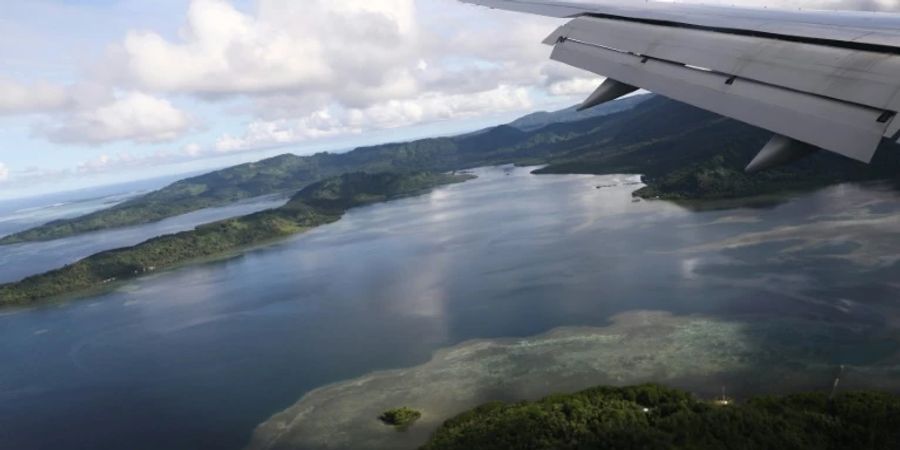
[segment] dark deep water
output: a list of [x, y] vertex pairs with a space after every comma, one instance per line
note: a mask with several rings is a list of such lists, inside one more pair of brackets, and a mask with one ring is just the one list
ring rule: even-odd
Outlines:
[[[847, 323], [887, 330], [872, 340], [871, 354], [835, 355], [865, 365], [895, 350], [883, 335], [893, 335], [900, 318], [896, 300], [900, 291], [900, 194], [879, 187], [839, 186], [793, 198], [775, 207], [696, 212], [665, 202], [632, 202], [634, 176], [532, 176], [527, 169], [478, 169], [479, 179], [421, 196], [353, 210], [339, 222], [237, 258], [154, 275], [95, 298], [29, 310], [0, 312], [0, 449], [151, 449], [242, 448], [255, 426], [317, 387], [377, 370], [417, 365], [429, 359], [435, 350], [475, 338], [534, 335], [561, 326], [605, 326], [612, 315], [635, 310], [660, 310], [682, 315], [789, 317]], [[837, 345], [809, 350], [840, 352]], [[0, 267], [0, 278], [10, 278], [6, 264]], [[65, 249], [68, 240], [53, 244]]]

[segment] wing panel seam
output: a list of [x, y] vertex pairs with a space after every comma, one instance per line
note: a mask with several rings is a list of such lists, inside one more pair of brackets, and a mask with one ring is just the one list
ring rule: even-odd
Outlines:
[[786, 41], [842, 48], [900, 55], [900, 47], [859, 42], [785, 34], [738, 28], [718, 27], [657, 19], [647, 19], [592, 12], [586, 12], [576, 17], [591, 17], [655, 25], [676, 28], [680, 28], [762, 38], [766, 38]]
[[736, 75], [712, 69], [695, 67], [688, 64], [644, 54], [640, 54], [578, 39], [562, 36], [560, 42], [564, 41], [615, 52], [623, 54], [635, 56], [646, 59], [684, 67], [685, 69], [713, 73], [726, 77], [726, 84], [731, 85], [736, 80], [743, 80], [771, 87], [806, 95], [808, 95], [832, 101], [880, 112], [897, 112], [886, 109], [874, 107], [864, 104], [822, 95], [756, 79]]

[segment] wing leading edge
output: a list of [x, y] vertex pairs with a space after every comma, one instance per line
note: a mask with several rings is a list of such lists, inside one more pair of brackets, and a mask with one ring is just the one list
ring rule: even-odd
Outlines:
[[790, 12], [651, 2], [631, 6], [516, 0], [461, 0], [489, 7], [570, 19], [544, 41], [555, 48], [550, 58], [609, 78], [581, 107], [591, 107], [641, 88], [775, 132], [775, 137], [748, 167], [748, 171], [760, 170], [804, 156], [816, 146], [866, 163], [870, 162], [882, 138], [900, 138], [900, 16], [889, 14], [837, 12]]

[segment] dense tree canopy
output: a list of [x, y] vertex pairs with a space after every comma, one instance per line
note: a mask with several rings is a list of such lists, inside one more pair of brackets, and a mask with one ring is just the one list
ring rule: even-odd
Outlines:
[[394, 426], [401, 430], [409, 427], [417, 420], [421, 417], [421, 413], [418, 411], [408, 407], [402, 407], [386, 411], [379, 416], [379, 420], [388, 425]]
[[382, 174], [352, 173], [311, 185], [299, 192], [282, 207], [200, 226], [193, 230], [154, 238], [132, 247], [112, 250], [96, 254], [63, 268], [27, 278], [19, 282], [0, 286], [0, 305], [21, 305], [52, 297], [100, 287], [112, 282], [136, 277], [146, 273], [164, 269], [196, 259], [217, 256], [249, 246], [260, 244], [339, 219], [347, 209], [365, 204], [419, 193], [439, 185], [467, 180], [469, 176], [422, 172]]
[[577, 121], [553, 123], [535, 128], [504, 125], [460, 136], [435, 138], [365, 147], [339, 154], [323, 153], [309, 156], [283, 155], [253, 163], [239, 165], [179, 181], [162, 189], [109, 208], [79, 217], [56, 221], [0, 239], [0, 245], [26, 241], [51, 240], [86, 232], [151, 222], [207, 207], [224, 205], [239, 200], [268, 194], [293, 192], [323, 179], [352, 172], [418, 171], [446, 171], [498, 164], [550, 164], [540, 173], [633, 173], [646, 175], [647, 188], [637, 193], [641, 196], [680, 199], [730, 198], [821, 186], [836, 182], [875, 179], [896, 179], [900, 173], [900, 155], [895, 144], [887, 142], [873, 165], [866, 165], [826, 152], [788, 166], [752, 175], [743, 174], [743, 169], [772, 134], [767, 132], [696, 108], [659, 97], [637, 103], [628, 103], [629, 107], [616, 113]]
[[870, 392], [844, 393], [830, 401], [825, 393], [805, 393], [781, 397], [767, 396], [725, 406], [696, 399], [685, 392], [652, 384], [622, 388], [600, 387], [569, 395], [555, 395], [536, 402], [504, 403], [489, 403], [447, 421], [436, 431], [423, 450], [489, 450], [662, 449], [879, 449], [900, 448], [900, 398], [890, 394]]

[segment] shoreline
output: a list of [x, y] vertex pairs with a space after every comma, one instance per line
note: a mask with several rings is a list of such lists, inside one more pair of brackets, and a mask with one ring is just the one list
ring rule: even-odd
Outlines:
[[[384, 448], [413, 449], [424, 443], [433, 431], [445, 420], [488, 401], [535, 400], [557, 392], [574, 392], [600, 384], [618, 386], [655, 382], [689, 391], [702, 398], [714, 398], [726, 386], [729, 396], [739, 398], [751, 395], [788, 393], [800, 390], [821, 390], [830, 389], [836, 365], [790, 341], [772, 348], [769, 341], [783, 333], [815, 336], [831, 329], [863, 334], [849, 327], [812, 321], [792, 320], [763, 322], [749, 317], [721, 319], [698, 315], [678, 316], [653, 310], [617, 314], [608, 325], [600, 327], [558, 327], [534, 336], [470, 340], [436, 350], [428, 361], [412, 367], [376, 371], [351, 379], [322, 386], [306, 393], [297, 402], [258, 425], [246, 450], [282, 450], [294, 448], [371, 449]], [[867, 365], [849, 365], [841, 388], [890, 386], [892, 390], [900, 391], [900, 368], [889, 361], [898, 349], [892, 349], [891, 355], [878, 355]], [[422, 417], [405, 434], [384, 428], [376, 419], [379, 411], [405, 405], [422, 412]]]
[[0, 309], [66, 301], [107, 292], [124, 283], [148, 274], [173, 270], [202, 261], [234, 257], [243, 254], [253, 248], [268, 245], [339, 220], [349, 209], [423, 194], [443, 185], [469, 181], [473, 176], [421, 172], [404, 174], [383, 173], [379, 174], [349, 174], [316, 183], [299, 192], [283, 206], [246, 215], [200, 225], [191, 230], [151, 238], [133, 246], [99, 252], [63, 267], [25, 278], [16, 282], [0, 285]]

